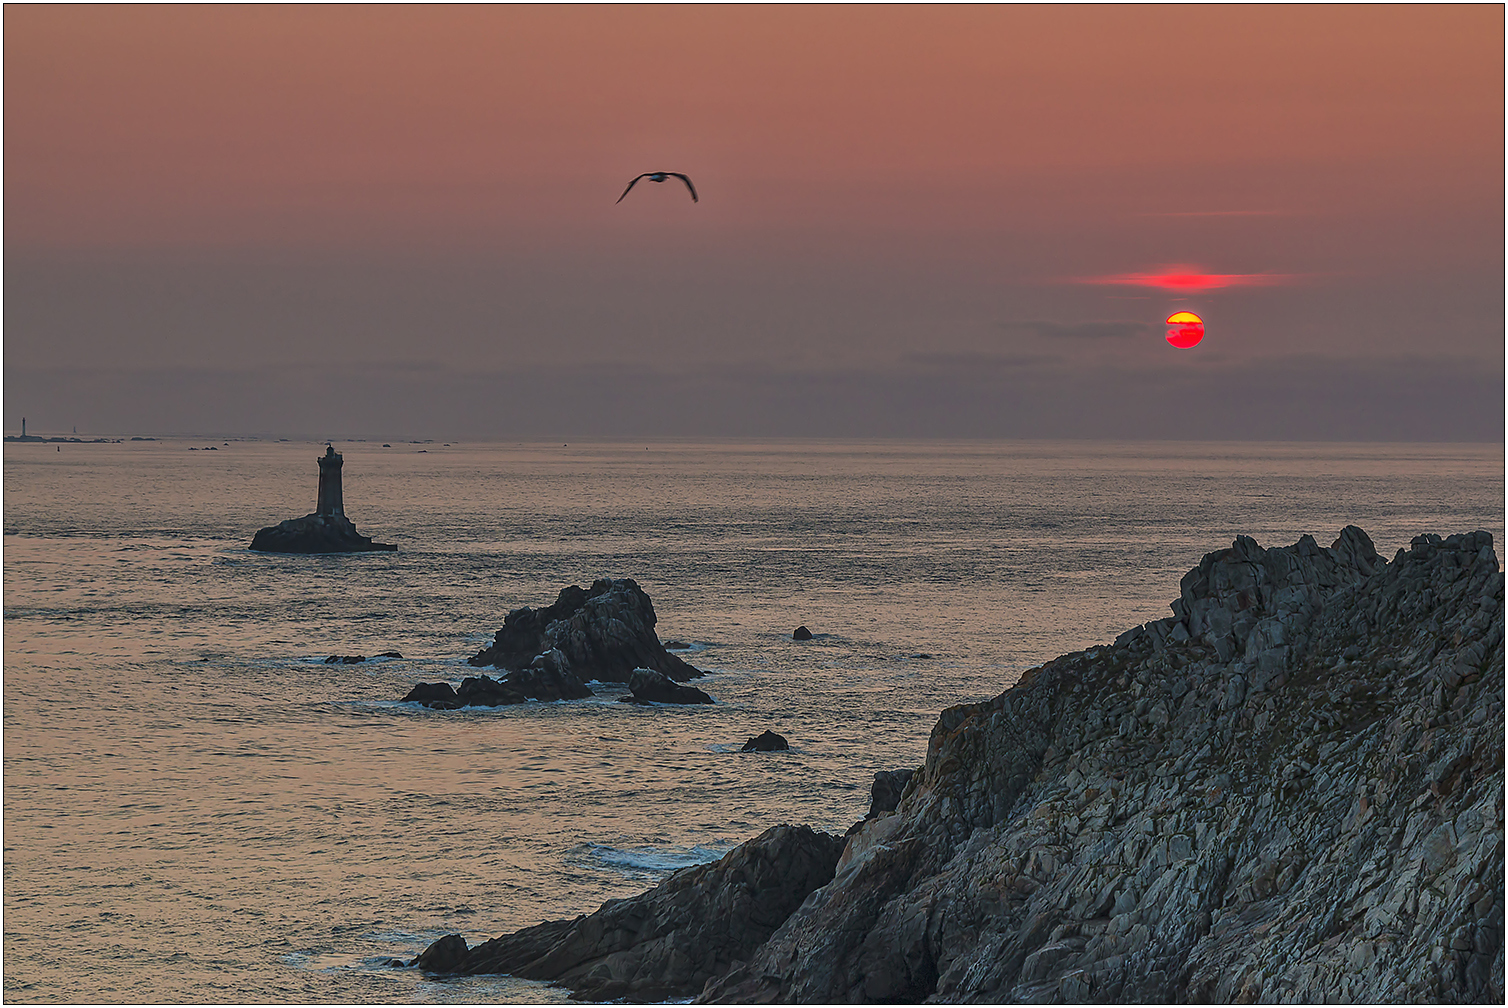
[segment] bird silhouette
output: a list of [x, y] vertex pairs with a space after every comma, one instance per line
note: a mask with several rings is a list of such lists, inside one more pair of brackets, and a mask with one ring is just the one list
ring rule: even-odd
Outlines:
[[639, 175], [630, 182], [616, 202], [621, 202], [638, 181], [645, 178], [657, 183], [666, 181], [670, 177], [678, 178], [685, 183], [694, 202], [698, 202], [699, 198], [693, 184], [687, 175], [676, 172], [650, 172]]

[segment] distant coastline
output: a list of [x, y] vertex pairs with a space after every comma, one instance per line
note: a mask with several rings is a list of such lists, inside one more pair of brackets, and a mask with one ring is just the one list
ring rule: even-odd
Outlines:
[[129, 439], [117, 438], [100, 438], [88, 439], [76, 437], [45, 437], [34, 435], [12, 435], [3, 437], [5, 442], [65, 443], [121, 443], [126, 440], [137, 441], [155, 441], [157, 438], [133, 437]]

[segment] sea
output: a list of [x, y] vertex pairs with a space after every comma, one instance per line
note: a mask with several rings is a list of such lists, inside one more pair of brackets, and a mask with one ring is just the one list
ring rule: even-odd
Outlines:
[[[1166, 615], [1184, 572], [1240, 534], [1282, 546], [1309, 532], [1327, 546], [1347, 523], [1364, 528], [1387, 557], [1423, 532], [1504, 531], [1504, 445], [1024, 441], [683, 441], [504, 443], [342, 441], [345, 510], [363, 533], [399, 546], [398, 552], [329, 556], [258, 555], [247, 548], [256, 529], [313, 511], [322, 442], [180, 437], [101, 444], [4, 444], [3, 995], [7, 1003], [120, 1002], [554, 1003], [564, 990], [506, 977], [440, 978], [389, 965], [456, 931], [473, 944], [532, 924], [593, 911], [784, 822], [840, 832], [865, 815], [874, 772], [919, 766], [939, 711], [999, 694], [1030, 667]], [[599, 685], [596, 699], [438, 712], [399, 700], [416, 682], [459, 681], [512, 608], [550, 604], [564, 585], [631, 577], [652, 597], [660, 636], [700, 670], [714, 706], [638, 706], [616, 702], [624, 688]], [[789, 752], [741, 753], [743, 742], [769, 728], [789, 739]], [[403, 655], [331, 666], [328, 655]]]

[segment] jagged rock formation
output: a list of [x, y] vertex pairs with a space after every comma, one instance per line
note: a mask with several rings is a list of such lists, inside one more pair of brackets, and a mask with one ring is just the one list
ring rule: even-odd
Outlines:
[[1504, 706], [1503, 581], [1488, 534], [1419, 538], [1387, 564], [1360, 530], [1348, 527], [1328, 551], [1306, 536], [1292, 547], [1263, 550], [1247, 537], [1208, 557], [1184, 579], [1174, 618], [1135, 629], [1109, 646], [1058, 657], [992, 701], [947, 709], [932, 732], [925, 763], [909, 783], [895, 813], [868, 820], [850, 840], [832, 881], [805, 901], [748, 962], [709, 982], [698, 1002], [1464, 1001], [1502, 1003], [1504, 994]]
[[581, 999], [650, 1001], [686, 996], [752, 953], [813, 890], [830, 880], [844, 840], [803, 827], [784, 825], [773, 828], [727, 853], [719, 861], [680, 870], [654, 889], [636, 898], [608, 901], [597, 912], [568, 921], [551, 921], [487, 942], [467, 951], [462, 936], [451, 934], [433, 944], [412, 965], [438, 972], [469, 974], [506, 973], [525, 978], [557, 981]]
[[742, 752], [756, 752], [789, 751], [789, 744], [786, 738], [770, 730], [766, 731], [748, 740], [741, 749]]
[[428, 708], [444, 710], [458, 709], [465, 705], [454, 688], [447, 682], [417, 684], [398, 702], [416, 702]]
[[341, 514], [310, 514], [303, 517], [282, 521], [278, 525], [262, 528], [254, 536], [249, 548], [254, 551], [299, 554], [318, 554], [385, 551], [397, 551], [397, 545], [372, 542], [372, 538], [360, 535], [353, 523]]
[[599, 579], [588, 590], [572, 585], [561, 590], [554, 604], [540, 609], [522, 608], [509, 612], [492, 645], [468, 660], [474, 666], [493, 666], [517, 671], [528, 667], [544, 652], [557, 651], [570, 671], [578, 680], [626, 683], [635, 668], [649, 668], [681, 683], [704, 674], [667, 651], [654, 632], [656, 617], [651, 600], [632, 579]]
[[620, 702], [642, 704], [659, 703], [687, 705], [692, 704], [713, 704], [713, 698], [703, 691], [694, 687], [678, 684], [663, 674], [650, 669], [640, 668], [633, 670], [629, 677], [630, 696], [621, 697]]

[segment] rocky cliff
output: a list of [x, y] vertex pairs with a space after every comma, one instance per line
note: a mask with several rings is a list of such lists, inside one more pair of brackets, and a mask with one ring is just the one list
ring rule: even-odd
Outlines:
[[868, 821], [850, 840], [832, 882], [810, 896], [749, 962], [710, 982], [697, 1000], [714, 1002], [1463, 1001], [1502, 1003], [1504, 991], [1503, 753], [1504, 721], [1503, 579], [1488, 534], [1419, 538], [1387, 564], [1360, 530], [1348, 527], [1328, 550], [1307, 536], [1293, 546], [1264, 550], [1248, 537], [1207, 557], [1184, 578], [1174, 617], [1132, 630], [1111, 645], [1057, 658], [989, 702], [947, 709], [932, 732], [925, 764], [910, 781], [895, 813]]
[[[533, 927], [468, 952], [456, 935], [439, 941], [418, 964], [437, 971], [499, 971], [562, 982], [580, 997], [692, 997], [704, 1002], [1476, 1001], [1504, 1001], [1504, 692], [1503, 581], [1489, 534], [1421, 537], [1386, 563], [1362, 531], [1349, 526], [1328, 549], [1306, 536], [1293, 546], [1264, 550], [1248, 537], [1208, 556], [1183, 579], [1173, 617], [1127, 631], [1113, 644], [1063, 656], [1032, 671], [994, 700], [944, 710], [919, 770], [877, 781], [871, 814], [843, 841], [785, 827], [744, 844], [715, 865], [684, 870], [641, 897], [606, 904], [596, 915]], [[734, 925], [754, 890], [762, 893], [757, 929]], [[799, 839], [803, 860], [777, 853]]]

